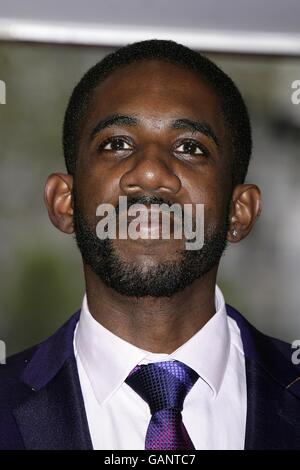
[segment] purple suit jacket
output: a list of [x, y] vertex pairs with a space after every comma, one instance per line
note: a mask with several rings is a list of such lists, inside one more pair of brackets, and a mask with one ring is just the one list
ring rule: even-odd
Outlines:
[[[40, 344], [9, 358], [6, 365], [0, 365], [0, 449], [63, 449], [67, 450], [84, 449], [93, 449], [85, 411], [73, 347], [74, 330], [80, 314], [80, 310], [70, 318], [56, 333]], [[227, 314], [235, 319], [241, 331], [246, 363], [247, 395], [247, 412], [245, 449], [300, 449], [300, 371], [291, 361], [292, 348], [287, 344], [262, 334], [246, 321], [244, 317], [234, 309], [227, 305]]]

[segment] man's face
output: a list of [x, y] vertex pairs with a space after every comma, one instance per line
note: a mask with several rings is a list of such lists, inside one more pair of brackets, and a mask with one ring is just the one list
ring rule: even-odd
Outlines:
[[[77, 241], [85, 262], [97, 273], [106, 284], [126, 295], [150, 295], [157, 296], [172, 295], [185, 287], [217, 265], [225, 246], [228, 226], [228, 213], [231, 191], [231, 160], [229, 139], [226, 132], [218, 98], [210, 86], [193, 73], [175, 65], [157, 61], [148, 61], [133, 64], [115, 72], [97, 87], [93, 95], [84, 124], [81, 128], [74, 188], [74, 224]], [[185, 204], [204, 204], [205, 222], [205, 243], [202, 250], [186, 252], [183, 239], [153, 239], [99, 240], [96, 235], [96, 209], [102, 202], [118, 206], [119, 196], [127, 196], [129, 207], [132, 202], [178, 204], [183, 208]]]

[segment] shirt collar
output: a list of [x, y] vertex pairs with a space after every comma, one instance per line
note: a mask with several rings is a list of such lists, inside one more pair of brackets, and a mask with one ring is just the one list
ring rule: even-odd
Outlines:
[[84, 297], [79, 321], [74, 336], [74, 345], [75, 355], [78, 355], [91, 384], [97, 400], [100, 404], [109, 399], [112, 394], [122, 385], [132, 369], [138, 364], [168, 360], [179, 360], [195, 370], [203, 381], [208, 385], [214, 397], [219, 391], [227, 364], [230, 346], [230, 336], [224, 299], [220, 290], [216, 285], [215, 301], [216, 313], [195, 335], [171, 354], [162, 354], [152, 353], [141, 349], [124, 340], [111, 332], [95, 320], [89, 310], [86, 295]]
[[196, 371], [200, 377], [209, 387], [215, 397], [219, 392], [227, 365], [230, 349], [230, 334], [227, 315], [224, 298], [220, 289], [216, 285], [215, 296], [215, 304], [216, 312], [209, 321], [184, 344], [171, 354], [172, 358], [184, 363]]

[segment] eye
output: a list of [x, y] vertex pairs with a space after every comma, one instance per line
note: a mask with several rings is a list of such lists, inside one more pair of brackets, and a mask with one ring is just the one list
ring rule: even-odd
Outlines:
[[107, 140], [100, 145], [100, 150], [113, 151], [120, 151], [129, 150], [133, 147], [124, 139], [119, 137], [117, 138], [111, 138]]
[[196, 155], [205, 155], [205, 153], [197, 142], [193, 141], [184, 141], [178, 146], [177, 146], [175, 150], [179, 153], [185, 154]]

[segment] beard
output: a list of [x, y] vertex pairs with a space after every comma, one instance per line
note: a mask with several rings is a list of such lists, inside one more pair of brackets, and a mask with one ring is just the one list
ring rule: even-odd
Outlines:
[[[198, 250], [178, 250], [177, 259], [163, 261], [154, 265], [142, 265], [135, 262], [125, 261], [115, 248], [111, 239], [99, 239], [93, 226], [83, 215], [77, 202], [76, 191], [73, 190], [73, 221], [76, 242], [84, 261], [101, 280], [106, 285], [122, 295], [136, 297], [170, 297], [188, 287], [196, 280], [201, 278], [214, 267], [218, 265], [227, 245], [227, 234], [229, 227], [229, 203], [223, 218], [217, 227], [209, 227], [206, 231], [202, 248]], [[155, 196], [128, 198], [128, 208], [133, 204], [139, 203], [144, 204], [167, 204], [171, 207], [171, 203]], [[115, 210], [118, 216], [118, 205]]]

